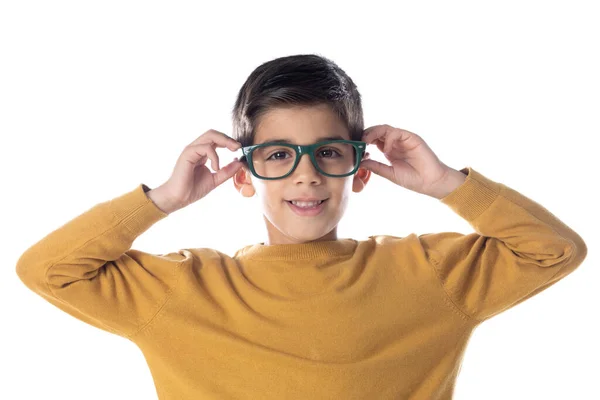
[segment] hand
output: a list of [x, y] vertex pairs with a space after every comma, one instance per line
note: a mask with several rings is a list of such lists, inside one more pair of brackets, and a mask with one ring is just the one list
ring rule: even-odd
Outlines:
[[369, 127], [363, 131], [362, 141], [368, 144], [376, 144], [378, 148], [390, 162], [391, 166], [369, 159], [364, 159], [361, 163], [360, 167], [367, 169], [407, 189], [420, 193], [429, 195], [435, 191], [435, 187], [446, 179], [452, 169], [442, 163], [422, 138], [414, 133], [385, 124]]
[[[212, 129], [207, 131], [185, 147], [177, 161], [172, 174], [168, 181], [155, 189], [168, 207], [170, 212], [187, 206], [202, 198], [218, 186], [230, 178], [244, 165], [236, 159], [221, 169], [219, 167], [219, 160], [215, 147], [225, 147], [232, 151], [241, 149], [241, 144], [223, 133]], [[212, 169], [217, 172], [213, 173], [204, 165], [210, 157]]]

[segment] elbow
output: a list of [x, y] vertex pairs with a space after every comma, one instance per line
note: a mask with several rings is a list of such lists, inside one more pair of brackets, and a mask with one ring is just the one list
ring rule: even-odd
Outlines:
[[16, 266], [15, 271], [20, 280], [25, 283], [30, 280], [30, 276], [32, 273], [31, 263], [24, 259], [25, 257], [25, 252], [19, 259], [17, 262]]
[[46, 287], [45, 274], [46, 269], [44, 264], [29, 258], [24, 254], [17, 262], [15, 269], [15, 271], [18, 277], [24, 285], [35, 292], [44, 292]]
[[30, 289], [35, 291], [35, 288], [39, 286], [36, 282], [39, 280], [36, 278], [35, 269], [31, 268], [31, 264], [17, 263], [16, 268], [16, 273], [18, 277], [24, 285]]
[[577, 267], [584, 261], [587, 256], [587, 246], [585, 242], [579, 235], [575, 235], [575, 236], [571, 238], [572, 248], [572, 254], [570, 260], [570, 264], [571, 262], [573, 268]]
[[38, 269], [33, 266], [32, 264], [28, 264], [19, 262], [16, 266], [16, 273], [19, 278], [26, 286], [31, 287], [35, 286], [34, 282], [39, 280], [38, 274], [36, 272]]

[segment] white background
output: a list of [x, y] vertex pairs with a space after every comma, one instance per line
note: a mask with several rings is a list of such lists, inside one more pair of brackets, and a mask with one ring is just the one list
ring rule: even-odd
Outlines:
[[[96, 1], [5, 1], [0, 7], [0, 155], [3, 264], [0, 279], [3, 313], [0, 331], [0, 368], [3, 372], [0, 399], [156, 399], [151, 375], [140, 350], [129, 341], [78, 321], [25, 288], [15, 273], [16, 261], [26, 249], [56, 228], [95, 205], [132, 190], [142, 182], [153, 188], [167, 180], [183, 147], [210, 128], [231, 134], [230, 112], [239, 89], [252, 70], [265, 61], [291, 54], [316, 53], [331, 58], [354, 79], [362, 95], [366, 127], [385, 123], [420, 134], [444, 163], [458, 170], [469, 165], [487, 177], [507, 185], [543, 205], [583, 237], [590, 253], [580, 268], [554, 286], [479, 326], [470, 340], [456, 384], [455, 399], [600, 399], [598, 384], [598, 326], [597, 209], [600, 64], [598, 59], [599, 15], [593, 1], [545, 2], [520, 1], [488, 2], [381, 2], [371, 0], [355, 5], [339, 1], [266, 2]], [[200, 201], [163, 219], [135, 241], [134, 248], [156, 254], [188, 247], [210, 247], [231, 254], [238, 248], [264, 240], [266, 233], [257, 204], [236, 192], [230, 179]], [[337, 236], [362, 239], [375, 234], [404, 235], [443, 231], [472, 232], [470, 225], [437, 199], [408, 191], [374, 174], [365, 191], [354, 194]], [[219, 148], [223, 166], [234, 157]], [[374, 160], [384, 161], [383, 155], [370, 145]]]

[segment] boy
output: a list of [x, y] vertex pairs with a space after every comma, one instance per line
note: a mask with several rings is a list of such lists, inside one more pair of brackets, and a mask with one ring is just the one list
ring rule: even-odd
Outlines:
[[[234, 138], [210, 129], [184, 149], [169, 180], [153, 190], [143, 184], [121, 196], [99, 204], [58, 229], [27, 250], [18, 261], [17, 274], [27, 286], [53, 304], [82, 321], [131, 340], [144, 352], [160, 399], [451, 399], [467, 341], [478, 324], [537, 294], [572, 272], [586, 258], [587, 248], [581, 237], [539, 204], [468, 167], [458, 171], [443, 164], [417, 134], [384, 124], [364, 130], [360, 96], [352, 80], [334, 62], [314, 54], [278, 58], [258, 66], [241, 88], [233, 112]], [[130, 249], [133, 240], [166, 215], [193, 203], [233, 176], [234, 186], [244, 197], [259, 196], [268, 233], [267, 241], [244, 247], [232, 257], [209, 248], [184, 249], [160, 256]], [[363, 241], [337, 237], [337, 226], [345, 211], [351, 191], [362, 191], [372, 171], [403, 187], [438, 199], [472, 224], [477, 233], [465, 235], [453, 232], [433, 233], [401, 237], [377, 235]], [[219, 169], [216, 146], [244, 152], [241, 158]], [[369, 159], [366, 145], [374, 143], [390, 162], [390, 166]], [[210, 158], [214, 173], [204, 166]]]

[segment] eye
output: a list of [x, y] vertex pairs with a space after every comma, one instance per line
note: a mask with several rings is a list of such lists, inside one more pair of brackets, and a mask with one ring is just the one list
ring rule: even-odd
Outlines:
[[[321, 149], [320, 148], [319, 153], [325, 152], [329, 152], [330, 151], [336, 153], [339, 157], [340, 153], [333, 149]], [[332, 158], [330, 157], [325, 157], [328, 158]]]
[[[273, 159], [273, 156], [277, 155], [278, 154], [289, 154], [283, 151], [277, 151], [267, 158], [267, 160]], [[278, 158], [276, 157], [274, 158], [275, 160], [282, 159], [282, 158]], [[283, 158], [284, 160], [285, 158], [285, 157]]]

